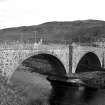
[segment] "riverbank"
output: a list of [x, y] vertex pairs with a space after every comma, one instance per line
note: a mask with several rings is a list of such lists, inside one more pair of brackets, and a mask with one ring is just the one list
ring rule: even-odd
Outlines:
[[[29, 83], [30, 79], [26, 79], [25, 76], [20, 75], [19, 77], [19, 73], [17, 73], [13, 75], [16, 77], [16, 75], [17, 75], [20, 80], [16, 78], [14, 78], [13, 76], [12, 81], [9, 82], [11, 83], [7, 83], [7, 79], [5, 77], [1, 76], [0, 77], [0, 105], [48, 105], [47, 99], [48, 97], [48, 88], [44, 86], [45, 81], [44, 83], [43, 80], [43, 79], [38, 79], [42, 77], [38, 77], [38, 75], [33, 79], [35, 79], [34, 84], [33, 86], [32, 83]], [[27, 83], [26, 83], [23, 81], [26, 80]], [[20, 78], [21, 76], [24, 78], [21, 78]], [[25, 75], [27, 76], [26, 72]], [[24, 79], [25, 80], [21, 80], [23, 79]], [[39, 82], [37, 81], [39, 80]]]

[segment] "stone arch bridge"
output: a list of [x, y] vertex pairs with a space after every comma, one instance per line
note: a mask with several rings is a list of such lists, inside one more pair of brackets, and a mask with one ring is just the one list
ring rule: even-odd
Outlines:
[[[102, 46], [98, 45], [92, 45], [84, 44], [86, 45], [80, 44], [82, 45], [74, 43], [72, 45], [58, 44], [39, 44], [41, 45], [36, 44], [32, 44], [26, 43], [27, 44], [21, 43], [15, 44], [15, 43], [13, 44], [1, 44], [0, 47], [0, 70], [3, 75], [6, 75], [10, 77], [17, 68], [25, 60], [31, 57], [35, 58], [39, 57], [40, 58], [41, 56], [41, 59], [45, 59], [50, 63], [53, 68], [57, 68], [54, 70], [61, 75], [65, 75], [69, 76], [71, 72], [72, 73], [79, 72], [84, 72], [88, 69], [86, 69], [87, 66], [92, 67], [93, 67], [96, 69], [102, 67], [104, 67], [104, 60], [105, 55], [104, 54], [105, 50]], [[57, 72], [58, 71], [60, 72]]]

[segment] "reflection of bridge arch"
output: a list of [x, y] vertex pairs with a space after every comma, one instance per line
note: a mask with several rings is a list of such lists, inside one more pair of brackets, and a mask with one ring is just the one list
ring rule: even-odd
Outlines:
[[66, 75], [66, 70], [62, 62], [58, 57], [55, 57], [57, 56], [52, 54], [48, 52], [43, 53], [45, 52], [39, 52], [33, 55], [28, 57], [22, 61], [23, 66], [24, 65], [28, 65], [28, 66], [33, 68], [32, 72], [37, 72], [45, 74], [49, 74], [60, 75], [61, 76], [62, 75]]
[[[91, 52], [89, 52], [84, 55], [82, 57], [77, 65], [76, 70], [76, 72], [84, 72], [96, 70], [97, 68], [101, 67], [101, 63], [98, 57], [95, 53]], [[96, 68], [96, 69], [95, 70], [95, 68]]]

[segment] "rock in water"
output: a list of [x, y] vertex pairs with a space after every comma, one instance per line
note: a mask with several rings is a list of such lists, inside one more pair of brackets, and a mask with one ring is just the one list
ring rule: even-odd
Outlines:
[[105, 72], [103, 71], [95, 71], [93, 72], [89, 72], [79, 73], [78, 76], [80, 80], [81, 78], [81, 82], [82, 81], [88, 86], [94, 88], [105, 88]]

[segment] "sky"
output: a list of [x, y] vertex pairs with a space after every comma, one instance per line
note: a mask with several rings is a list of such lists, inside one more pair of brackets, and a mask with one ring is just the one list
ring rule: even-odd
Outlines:
[[81, 20], [94, 19], [101, 20], [105, 20], [105, 0], [0, 0], [0, 29], [12, 27], [25, 26], [36, 25], [47, 22], [52, 21], [70, 21]]

